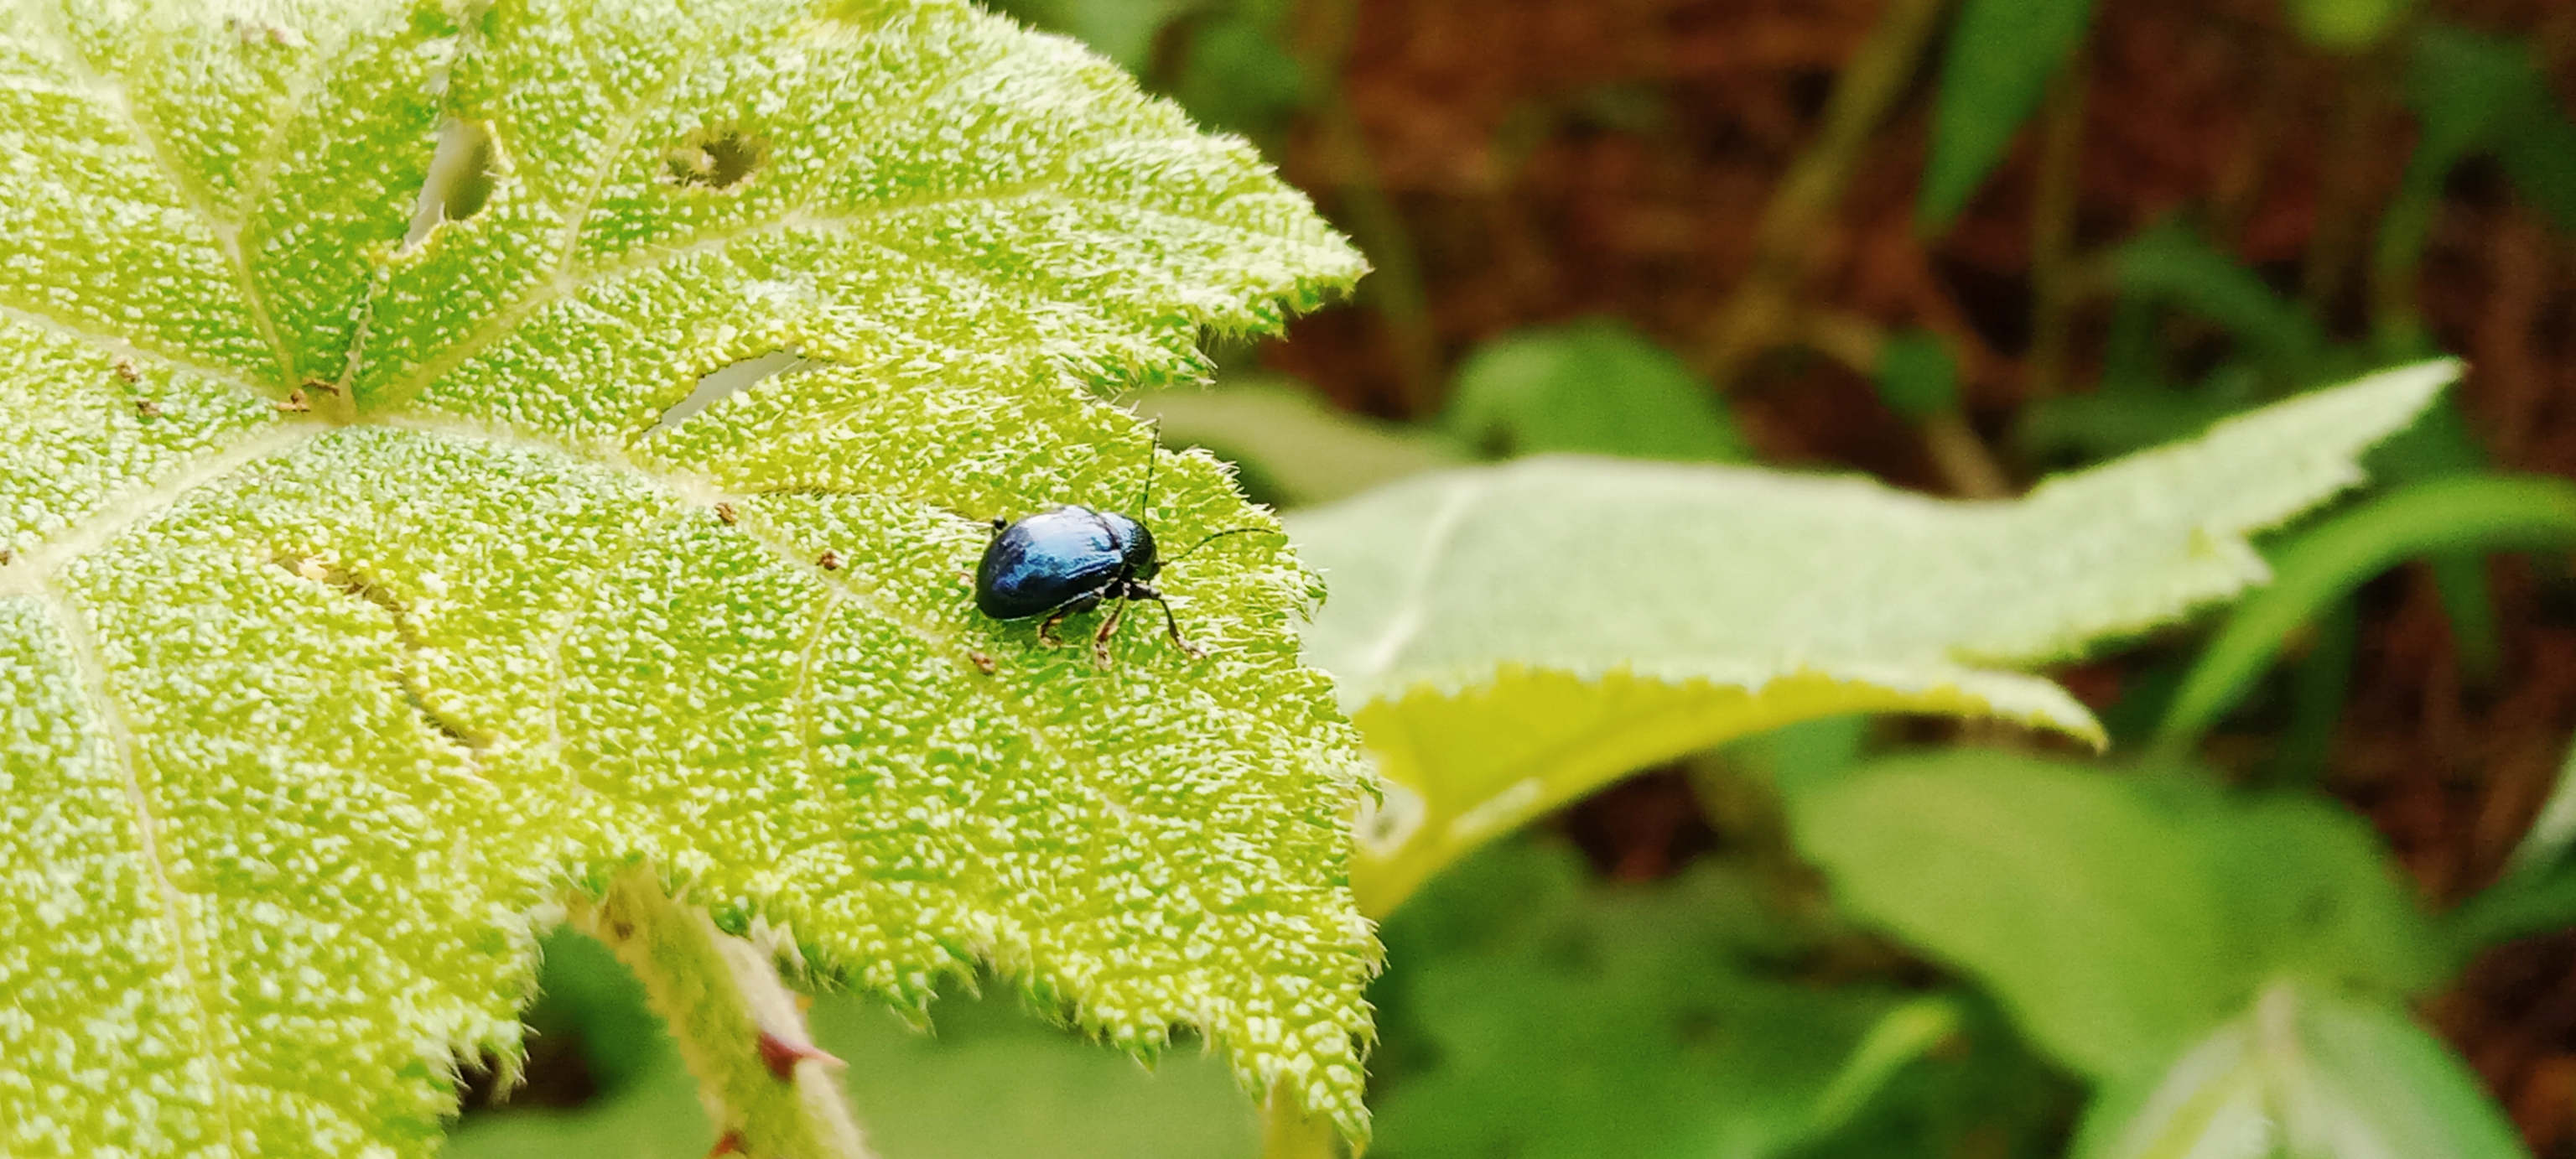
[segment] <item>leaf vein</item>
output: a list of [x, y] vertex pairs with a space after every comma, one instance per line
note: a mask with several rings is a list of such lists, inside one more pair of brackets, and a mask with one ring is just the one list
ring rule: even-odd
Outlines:
[[207, 1068], [211, 1096], [227, 1148], [240, 1138], [235, 1109], [234, 1077], [217, 1040], [215, 1001], [206, 975], [216, 965], [203, 949], [203, 933], [186, 920], [181, 892], [170, 877], [161, 853], [158, 819], [141, 781], [139, 741], [110, 685], [108, 670], [88, 621], [64, 594], [47, 584], [39, 592], [57, 623], [79, 673], [80, 695], [108, 734], [127, 803], [133, 814], [136, 851], [153, 880], [179, 981], [197, 1008], [199, 1052]]
[[93, 96], [124, 124], [135, 145], [173, 189], [188, 210], [205, 226], [234, 276], [235, 286], [261, 337], [277, 358], [281, 384], [291, 384], [297, 380], [296, 362], [278, 332], [265, 299], [252, 275], [240, 243], [239, 226], [216, 213], [208, 193], [171, 161], [158, 126], [137, 108], [124, 85], [101, 71], [80, 48], [66, 26], [59, 4], [46, 27], [65, 63], [90, 89]]

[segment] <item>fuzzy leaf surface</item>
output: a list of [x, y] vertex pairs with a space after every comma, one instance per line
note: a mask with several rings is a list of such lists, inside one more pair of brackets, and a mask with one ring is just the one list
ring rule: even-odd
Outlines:
[[[1255, 536], [1160, 577], [1206, 661], [1131, 622], [1107, 667], [973, 612], [969, 578], [991, 518], [1073, 501], [1132, 513], [1169, 538], [1258, 522], [1209, 458], [1164, 455], [1146, 511], [1147, 433], [1097, 391], [1202, 377], [1200, 330], [1260, 330], [1358, 276], [1360, 260], [1240, 143], [1206, 137], [1078, 47], [951, 2], [537, 3], [272, 5], [254, 19], [178, 4], [32, 4], [0, 17], [0, 737], [0, 1151], [13, 1155], [419, 1155], [435, 1148], [458, 1054], [515, 1054], [538, 908], [643, 859], [725, 924], [782, 923], [821, 974], [914, 1005], [941, 979], [988, 961], [1111, 1042], [1151, 1052], [1176, 1024], [1204, 1027], [1249, 1086], [1279, 1078], [1358, 1133], [1364, 981], [1377, 951], [1342, 882], [1356, 762], [1324, 676], [1299, 667], [1291, 621], [1316, 595], [1312, 576]], [[444, 125], [486, 134], [488, 193], [422, 192]], [[709, 372], [786, 349], [804, 362], [684, 416], [670, 411]], [[421, 201], [459, 217], [404, 241]]]
[[2074, 657], [2092, 642], [2145, 630], [2269, 578], [2246, 538], [2360, 481], [2359, 452], [2409, 421], [2457, 369], [2429, 362], [2297, 398], [2215, 427], [2206, 436], [2044, 483], [2016, 502], [1969, 503], [1898, 492], [1870, 481], [1728, 468], [1557, 457], [1419, 476], [1293, 520], [1303, 558], [1326, 571], [1334, 597], [1306, 634], [1307, 660], [1329, 671], [1389, 784], [1384, 805], [1362, 820], [1354, 880], [1365, 910], [1386, 913], [1428, 875], [1474, 846], [1635, 768], [1800, 719], [1872, 711], [2004, 716], [2101, 742], [2098, 722], [2060, 687], [2013, 669]]

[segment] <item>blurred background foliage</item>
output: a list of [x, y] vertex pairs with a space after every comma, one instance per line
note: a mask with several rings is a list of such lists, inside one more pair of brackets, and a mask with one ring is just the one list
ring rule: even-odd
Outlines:
[[[1294, 509], [1451, 464], [1557, 451], [1859, 473], [1930, 493], [1990, 499], [2367, 369], [2447, 351], [2471, 367], [2434, 413], [2372, 456], [2372, 488], [2263, 542], [2279, 579], [2231, 610], [2050, 672], [2100, 716], [2115, 741], [2104, 762], [2009, 726], [1903, 718], [1815, 720], [1637, 773], [1442, 872], [1386, 919], [1373, 1156], [1445, 1156], [2576, 1155], [2576, 793], [2567, 786], [2576, 668], [2576, 4], [2516, 0], [1008, 0], [1009, 14], [1085, 40], [1213, 127], [1250, 138], [1364, 247], [1377, 269], [1356, 298], [1261, 346], [1220, 346], [1218, 386], [1137, 400], [1179, 442], [1234, 458], [1255, 498]], [[1150, 1070], [1065, 1036], [1000, 988], [940, 1004], [935, 1038], [838, 997], [813, 1011], [883, 1155], [1242, 1157], [1262, 1148], [1253, 1107], [1212, 1061], [1182, 1048]], [[705, 1155], [712, 1139], [674, 1059], [619, 967], [593, 944], [554, 939], [526, 1088], [476, 1091], [451, 1148], [457, 1155]]]

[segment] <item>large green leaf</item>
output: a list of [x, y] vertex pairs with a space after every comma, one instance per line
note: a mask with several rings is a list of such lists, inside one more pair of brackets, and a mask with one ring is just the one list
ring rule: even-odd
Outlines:
[[1788, 796], [1798, 845], [1828, 872], [1844, 905], [1982, 980], [2038, 1044], [2069, 1065], [2096, 1077], [2117, 1077], [2165, 1060], [2246, 1005], [2271, 978], [2286, 975], [2390, 997], [2422, 987], [2443, 965], [2429, 927], [2413, 908], [2365, 824], [2329, 807], [2294, 797], [2235, 802], [2199, 780], [2129, 777], [2005, 754], [1962, 750], [1935, 756], [1888, 761]]
[[1363, 821], [1355, 878], [1365, 908], [1381, 914], [1459, 853], [1637, 767], [1791, 721], [1853, 712], [1902, 711], [2000, 715], [2100, 740], [2097, 722], [2059, 687], [2010, 669], [2075, 656], [2092, 641], [2148, 629], [2266, 578], [2247, 537], [2358, 481], [2355, 456], [2418, 412], [2456, 368], [2430, 362], [2299, 398], [2217, 426], [2203, 438], [2046, 483], [2015, 503], [1965, 503], [1904, 494], [1868, 482], [1726, 468], [1553, 458], [1421, 476], [1292, 521], [1304, 557], [1328, 571], [1334, 597], [1306, 634], [1308, 660], [1332, 672], [1388, 783], [1384, 805]]
[[2074, 1153], [2077, 1159], [2264, 1159], [2284, 1154], [2309, 1159], [2514, 1159], [2527, 1154], [2510, 1124], [2485, 1095], [2476, 1075], [2434, 1038], [2392, 1006], [2286, 980], [2267, 987], [2242, 1015], [2212, 1030], [2165, 1064], [2110, 1083], [2087, 1112]]
[[[1200, 330], [1263, 329], [1359, 273], [1359, 259], [1240, 143], [1202, 137], [1105, 62], [957, 2], [564, 3], [480, 7], [315, 4], [252, 18], [181, 6], [32, 5], [0, 23], [0, 722], [0, 1149], [13, 1154], [424, 1154], [451, 1106], [452, 1053], [514, 1050], [536, 909], [642, 859], [726, 924], [783, 924], [822, 973], [915, 1004], [943, 977], [991, 962], [1114, 1043], [1149, 1051], [1180, 1023], [1206, 1028], [1248, 1085], [1279, 1079], [1356, 1132], [1371, 938], [1341, 883], [1358, 772], [1323, 676], [1298, 667], [1291, 623], [1317, 590], [1291, 558], [1245, 537], [1163, 576], [1204, 662], [1131, 623], [1109, 668], [973, 612], [967, 578], [994, 517], [1070, 500], [1132, 509], [1148, 472], [1147, 432], [1093, 389], [1198, 378]], [[1164, 455], [1146, 520], [1170, 538], [1257, 522], [1210, 459]], [[403, 241], [443, 122], [489, 136], [491, 191], [412, 246]], [[782, 349], [811, 364], [661, 424], [703, 374]]]

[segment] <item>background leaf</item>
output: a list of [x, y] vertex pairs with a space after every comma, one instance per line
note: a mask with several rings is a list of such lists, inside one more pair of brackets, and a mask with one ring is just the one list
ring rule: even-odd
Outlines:
[[1645, 1155], [1755, 1157], [1781, 1155], [1825, 1137], [1871, 1100], [1898, 1071], [1956, 1031], [1960, 1017], [1947, 1001], [1865, 986], [1819, 987], [1786, 975], [1780, 966], [1812, 948], [1815, 935], [1767, 906], [1745, 876], [1711, 864], [1672, 882], [1641, 886], [1589, 883], [1569, 850], [1505, 842], [1457, 867], [1388, 925], [1389, 948], [1405, 963], [1373, 990], [1403, 1051], [1378, 1103], [1381, 1133], [1372, 1151], [1396, 1159], [1525, 1154], [1563, 1157]]
[[2288, 1154], [2334, 1159], [2404, 1156], [2431, 1159], [2512, 1159], [2526, 1154], [2512, 1128], [2480, 1090], [2475, 1076], [2438, 1041], [2387, 1004], [2352, 999], [2327, 988], [2285, 982], [2269, 987], [2244, 1015], [2209, 1033], [2169, 1066], [2113, 1085], [2086, 1116], [2074, 1153], [2080, 1159], [2217, 1159]]
[[1568, 458], [1422, 476], [1294, 520], [1300, 550], [1332, 577], [1334, 597], [1305, 635], [1308, 660], [1330, 671], [1390, 785], [1384, 806], [1363, 822], [1355, 883], [1371, 912], [1386, 912], [1426, 875], [1468, 848], [1628, 771], [1761, 729], [1811, 717], [1883, 710], [2003, 715], [2099, 739], [2092, 716], [2054, 685], [2006, 669], [2073, 656], [2093, 640], [2142, 630], [2265, 578], [2246, 536], [2355, 483], [2358, 452], [2419, 412], [2454, 368], [2434, 362], [2293, 400], [2217, 427], [2202, 439], [2046, 483], [2015, 504], [1959, 503], [1903, 494], [1864, 481]]
[[1918, 199], [1917, 219], [1933, 231], [1946, 228], [2006, 153], [2019, 128], [2039, 106], [2050, 78], [2064, 67], [2083, 37], [2093, 9], [2090, 0], [1965, 0], [1956, 19], [1941, 68], [1930, 151]]
[[1292, 380], [1266, 376], [1229, 376], [1221, 387], [1204, 391], [1174, 390], [1138, 399], [1138, 414], [1158, 420], [1166, 445], [1205, 448], [1235, 465], [1238, 482], [1254, 500], [1288, 508], [1333, 501], [1406, 476], [1458, 464], [1462, 457], [1444, 440], [1417, 430], [1337, 412]]
[[1512, 333], [1481, 345], [1463, 363], [1443, 424], [1459, 443], [1495, 457], [1571, 452], [1689, 461], [1742, 461], [1750, 455], [1711, 387], [1672, 354], [1621, 322], [1596, 319]]
[[[0, 732], [0, 992], [0, 1147], [20, 1155], [221, 1150], [274, 1155], [425, 1154], [452, 1105], [453, 1055], [514, 1057], [538, 909], [642, 860], [732, 930], [761, 918], [792, 931], [817, 971], [906, 1005], [985, 963], [1102, 1039], [1150, 1053], [1180, 1025], [1204, 1026], [1247, 1086], [1276, 1079], [1357, 1134], [1370, 939], [1340, 881], [1359, 772], [1322, 675], [1298, 668], [1290, 623], [1317, 594], [1310, 574], [1253, 538], [1165, 573], [1205, 663], [1131, 629], [1106, 668], [973, 613], [967, 576], [993, 517], [1071, 501], [1125, 508], [1176, 538], [1259, 521], [1205, 456], [1165, 456], [1147, 511], [1148, 433], [1094, 391], [1200, 378], [1200, 332], [1264, 329], [1358, 275], [1360, 260], [1240, 142], [1203, 137], [1097, 57], [957, 3], [807, 5], [744, 0], [681, 9], [573, 2], [480, 9], [468, 28], [431, 9], [326, 6], [263, 24], [186, 7], [10, 9], [0, 25], [0, 232], [15, 239], [0, 297], [0, 719], [35, 723]], [[442, 124], [484, 125], [497, 163], [478, 210], [404, 243]], [[811, 363], [661, 423], [709, 372], [783, 350]]]
[[2365, 826], [2346, 816], [2292, 798], [2236, 803], [2194, 780], [2113, 778], [2085, 769], [1992, 752], [1962, 751], [1876, 764], [1788, 798], [1799, 847], [1827, 871], [1843, 904], [1986, 983], [2037, 1044], [2068, 1065], [2096, 1077], [2119, 1076], [2172, 1057], [2248, 1003], [2267, 979], [2283, 973], [2392, 997], [2424, 986], [2440, 965], [2427, 932]]
[[2576, 485], [2556, 478], [2469, 476], [2431, 480], [2397, 492], [2301, 533], [2277, 550], [2278, 580], [2234, 609], [2178, 690], [2159, 730], [2159, 745], [2178, 752], [2198, 739], [2270, 663], [2290, 633], [2329, 604], [2350, 594], [2369, 578], [2413, 555], [2443, 550], [2552, 546], [2576, 541]]

